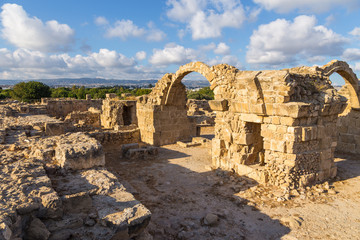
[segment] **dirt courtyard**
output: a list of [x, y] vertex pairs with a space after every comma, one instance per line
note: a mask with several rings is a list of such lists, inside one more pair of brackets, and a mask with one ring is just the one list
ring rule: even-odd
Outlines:
[[106, 167], [117, 175], [119, 179], [152, 213], [151, 220], [147, 228], [148, 234], [143, 239], [232, 239], [282, 239], [286, 240], [305, 239], [360, 239], [360, 159], [342, 158], [338, 156], [335, 160], [338, 167], [338, 175], [333, 182], [328, 182], [305, 189], [288, 191], [270, 186], [260, 185], [253, 180], [227, 172], [211, 169], [211, 156], [209, 148], [199, 147], [183, 148], [177, 145], [167, 145], [159, 148], [159, 155], [151, 159], [136, 159], [132, 160], [121, 158], [121, 149], [117, 146], [105, 146], [106, 154]]

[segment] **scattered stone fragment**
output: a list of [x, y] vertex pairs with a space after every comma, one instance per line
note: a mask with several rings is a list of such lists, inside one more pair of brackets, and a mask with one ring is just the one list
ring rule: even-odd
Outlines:
[[212, 226], [216, 225], [218, 223], [219, 219], [217, 215], [212, 213], [208, 213], [204, 218], [203, 222], [204, 222], [205, 225]]

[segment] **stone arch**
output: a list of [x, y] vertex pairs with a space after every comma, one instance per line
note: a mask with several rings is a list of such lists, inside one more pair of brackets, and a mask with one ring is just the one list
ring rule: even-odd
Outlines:
[[345, 81], [345, 82], [348, 87], [350, 94], [350, 100], [351, 108], [356, 109], [360, 109], [360, 104], [358, 92], [359, 86], [359, 81], [356, 75], [352, 70], [347, 63], [343, 61], [334, 60], [321, 67], [325, 76], [329, 77], [335, 72], [339, 74]]
[[215, 74], [213, 70], [209, 66], [204, 63], [200, 62], [192, 62], [185, 65], [181, 66], [180, 67], [174, 75], [173, 75], [171, 83], [167, 92], [167, 95], [164, 104], [167, 105], [173, 105], [178, 94], [175, 94], [179, 91], [177, 90], [183, 91], [181, 82], [184, 77], [190, 73], [195, 72], [199, 73], [205, 77], [209, 82], [211, 85], [212, 90], [214, 88], [213, 81], [215, 77]]

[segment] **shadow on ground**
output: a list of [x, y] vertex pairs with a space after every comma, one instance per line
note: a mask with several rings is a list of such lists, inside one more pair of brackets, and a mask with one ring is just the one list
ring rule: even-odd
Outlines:
[[[125, 182], [131, 192], [153, 213], [148, 229], [149, 233], [156, 239], [278, 239], [290, 232], [289, 228], [283, 225], [277, 220], [272, 219], [254, 207], [247, 205], [247, 200], [234, 195], [235, 192], [257, 185], [255, 180], [239, 177], [229, 172], [210, 169], [211, 159], [207, 148], [181, 148], [176, 145], [169, 145], [160, 148], [158, 156], [152, 159], [140, 160], [132, 160], [120, 158], [120, 147], [105, 147], [106, 153], [106, 165], [107, 169], [117, 174], [121, 182]], [[216, 215], [218, 219], [211, 225], [207, 225], [206, 217], [212, 214]]]
[[351, 154], [336, 153], [335, 156], [335, 163], [338, 169], [337, 172], [337, 177], [335, 181], [340, 180], [345, 180], [355, 178], [359, 176], [360, 176], [360, 156]]

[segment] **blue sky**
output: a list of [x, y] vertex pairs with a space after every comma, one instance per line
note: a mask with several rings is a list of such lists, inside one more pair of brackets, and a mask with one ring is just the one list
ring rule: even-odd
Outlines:
[[24, 0], [22, 1], [1, 1], [0, 18], [0, 79], [28, 79], [74, 77], [98, 77], [110, 79], [159, 79], [165, 72], [174, 72], [181, 65], [193, 61], [202, 61], [210, 65], [225, 63], [235, 66], [242, 70], [278, 69], [304, 65], [323, 65], [333, 59], [346, 60], [356, 73], [360, 75], [360, 0], [207, 0], [122, 1], [116, 0], [90, 1], [80, 0]]

